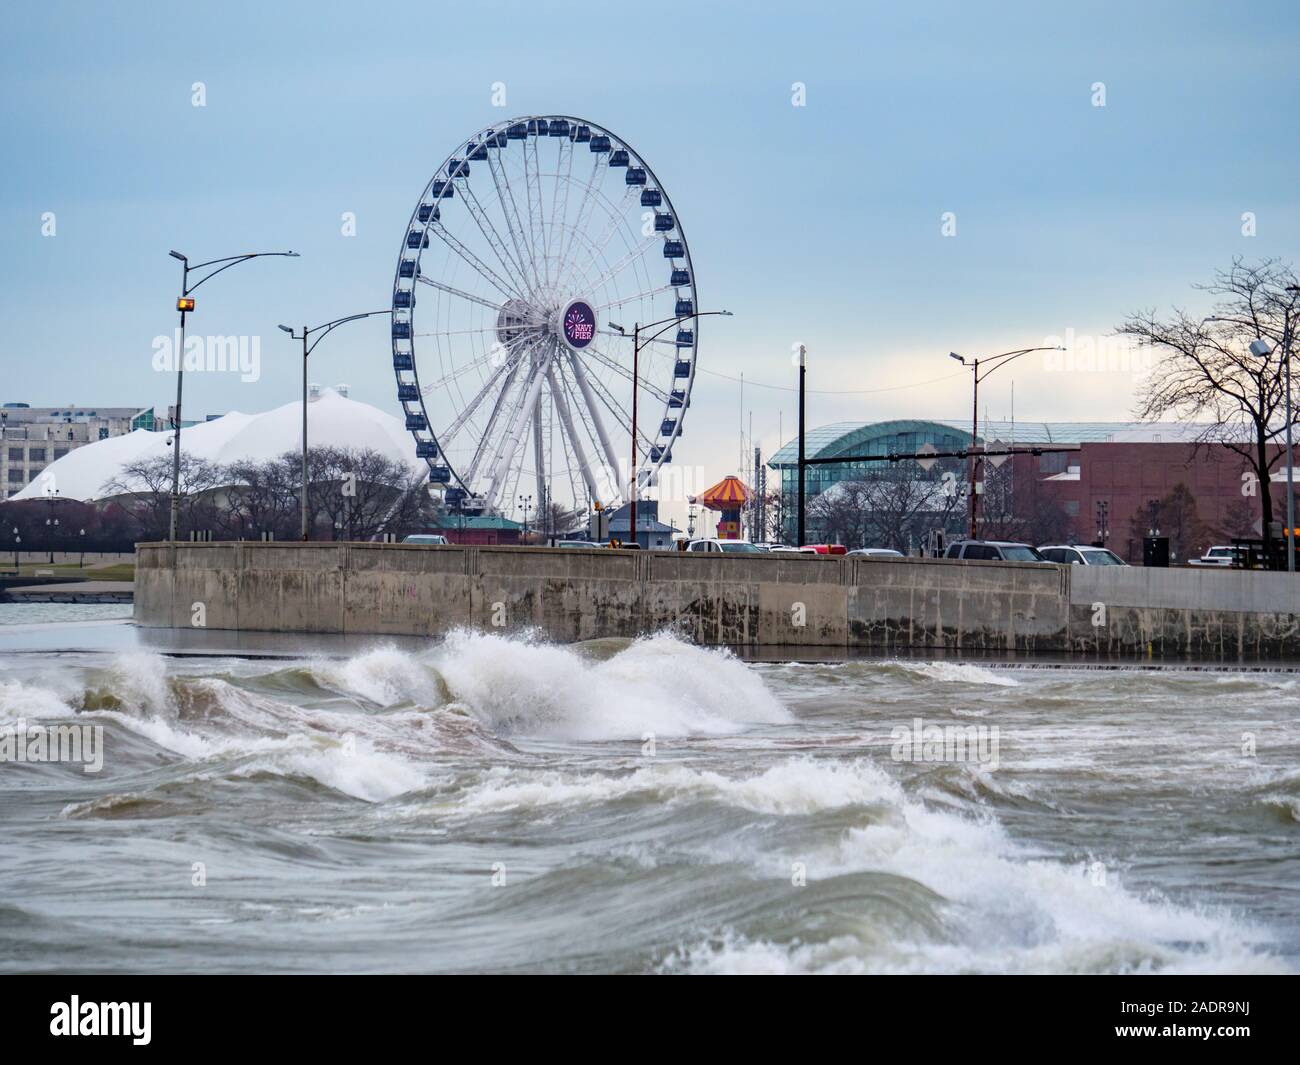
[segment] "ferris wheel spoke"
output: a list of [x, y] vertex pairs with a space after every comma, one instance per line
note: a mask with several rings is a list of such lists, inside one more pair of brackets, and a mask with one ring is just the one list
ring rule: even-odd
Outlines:
[[[505, 191], [521, 233], [521, 256], [525, 247], [531, 269], [530, 278], [531, 278], [530, 293], [538, 295], [538, 283], [541, 278], [531, 237], [531, 229], [524, 226], [506, 167], [503, 163], [500, 168], [500, 174], [505, 186]], [[523, 151], [525, 186], [525, 197], [527, 201], [527, 151], [526, 146]]]
[[528, 288], [525, 271], [521, 263], [517, 263], [512, 259], [487, 215], [486, 211], [471, 188], [467, 180], [462, 183], [465, 206], [505, 271], [512, 276], [512, 281], [517, 284], [521, 293]]
[[616, 264], [603, 274], [590, 286], [589, 290], [594, 292], [602, 285], [611, 281], [630, 265], [643, 257], [650, 248], [657, 246], [662, 246], [662, 242], [654, 239], [647, 239], [639, 249], [633, 249]]
[[516, 366], [514, 359], [504, 362], [492, 373], [487, 381], [455, 420], [439, 438], [445, 446], [450, 444], [472, 417], [482, 403], [495, 389], [499, 380]]
[[501, 365], [509, 366], [518, 347], [532, 340], [530, 336], [516, 338], [498, 349], [494, 346], [477, 357], [428, 384], [422, 386], [422, 393], [426, 395], [456, 380], [472, 370], [476, 369], [500, 357], [502, 349], [507, 354]]
[[500, 415], [506, 405], [506, 399], [511, 391], [522, 365], [522, 358], [512, 363], [502, 388], [497, 394], [492, 410], [474, 453], [465, 478], [467, 482], [472, 482], [476, 478], [479, 466], [491, 444]]
[[[500, 311], [500, 306], [480, 297], [435, 280], [422, 274], [416, 279], [421, 283], [429, 286], [461, 299], [478, 304], [490, 310], [495, 314]], [[424, 335], [435, 335], [433, 334], [420, 334]]]
[[591, 197], [600, 165], [599, 155], [593, 155], [593, 161], [592, 170], [579, 203], [573, 222], [569, 240], [564, 243], [562, 258], [566, 261], [570, 261], [574, 257], [577, 235], [581, 228], [586, 207]]
[[577, 256], [572, 257], [561, 280], [576, 279], [580, 269], [585, 278], [598, 261], [604, 261], [605, 250], [620, 227], [627, 224], [627, 209], [631, 203], [634, 187], [629, 186], [621, 203], [615, 204], [602, 193], [598, 193], [596, 203], [605, 208], [609, 217], [609, 223], [604, 233], [593, 244], [588, 265], [585, 269], [579, 266], [579, 260]]
[[494, 325], [475, 328], [419, 332], [413, 334], [415, 338], [436, 337], [446, 337], [487, 333], [495, 333], [498, 329]]
[[620, 307], [628, 303], [653, 297], [674, 290], [672, 285], [664, 285], [656, 288], [649, 289], [630, 296], [595, 305], [593, 309], [599, 311]]
[[[610, 391], [599, 378], [591, 378], [595, 393], [610, 413], [626, 431], [630, 432], [631, 417], [627, 410], [615, 399]], [[638, 447], [638, 452], [643, 450], [648, 452], [655, 442], [653, 438], [647, 435], [639, 425], [637, 435], [640, 443], [644, 444], [644, 448]]]
[[[489, 267], [461, 242], [446, 230], [441, 222], [435, 226], [430, 226], [430, 230], [473, 269], [499, 291], [507, 299], [523, 295], [513, 290], [513, 287], [503, 280]], [[429, 284], [434, 284], [421, 274], [418, 279]]]
[[[549, 288], [549, 264], [547, 258], [546, 236], [540, 166], [538, 160], [538, 137], [529, 138], [523, 155], [524, 163], [525, 193], [528, 207], [530, 224], [530, 235], [533, 239], [534, 251], [540, 251], [541, 261], [541, 272], [538, 278], [543, 288]], [[531, 175], [528, 165], [529, 152], [527, 148], [531, 148], [533, 163]], [[534, 200], [536, 200], [536, 209], [534, 212]]]
[[[525, 253], [519, 234], [522, 224], [517, 205], [509, 188], [505, 163], [498, 152], [495, 156], [491, 151], [488, 158], [489, 168], [497, 194], [502, 216], [516, 251], [517, 258], [526, 274], [528, 268], [524, 267]], [[527, 286], [529, 294], [535, 295], [536, 291], [533, 285]], [[502, 181], [506, 183], [503, 188]]]
[[[567, 212], [568, 198], [568, 182], [563, 183], [558, 180], [561, 163], [567, 154], [570, 173], [573, 155], [572, 144], [567, 138], [559, 138], [555, 177], [557, 178], [552, 187], [552, 198], [551, 209], [552, 227], [563, 219], [562, 210]], [[563, 267], [563, 261], [557, 258], [556, 280], [558, 285], [559, 274]], [[560, 206], [560, 191], [562, 183], [565, 191], [563, 207]], [[560, 239], [563, 240], [563, 228], [560, 232]]]
[[553, 348], [532, 365], [521, 399], [514, 412], [509, 430], [502, 440], [504, 446], [500, 451], [492, 472], [486, 496], [487, 506], [495, 506], [501, 486], [507, 478], [537, 402], [544, 376], [545, 368], [549, 365], [554, 353]]
[[[675, 349], [677, 348], [676, 340], [668, 340], [661, 337], [645, 339], [640, 340], [640, 346], [643, 351], [651, 345], [667, 347]], [[607, 329], [597, 329], [596, 332], [600, 335], [618, 338], [622, 338], [626, 335], [616, 331]]]
[[[610, 356], [592, 346], [585, 349], [583, 355], [594, 355], [599, 362], [620, 374], [626, 380], [631, 383], [633, 377], [632, 371]], [[668, 404], [669, 396], [645, 379], [645, 376], [638, 376], [638, 383], [641, 390], [649, 393], [661, 402]]]

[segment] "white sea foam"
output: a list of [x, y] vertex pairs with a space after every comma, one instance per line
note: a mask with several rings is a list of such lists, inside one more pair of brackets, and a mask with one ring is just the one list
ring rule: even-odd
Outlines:
[[408, 702], [428, 704], [436, 694], [434, 681], [422, 656], [386, 645], [341, 661], [317, 660], [311, 663], [311, 672], [320, 684], [333, 690], [355, 695], [383, 707]]
[[844, 834], [834, 848], [804, 855], [810, 881], [863, 872], [889, 873], [924, 886], [942, 898], [944, 938], [882, 941], [867, 924], [860, 935], [839, 935], [824, 942], [780, 942], [747, 938], [730, 930], [680, 947], [666, 956], [662, 967], [676, 972], [1287, 972], [1285, 965], [1267, 953], [1268, 936], [1222, 911], [1177, 905], [1156, 895], [1139, 894], [1127, 888], [1115, 869], [1099, 877], [1087, 863], [1069, 864], [1040, 858], [1013, 844], [994, 818], [977, 819], [930, 807], [895, 791], [896, 816], [877, 818]]
[[70, 717], [74, 711], [65, 698], [49, 688], [15, 679], [0, 680], [0, 726], [12, 725], [21, 720]]
[[788, 815], [810, 814], [822, 810], [878, 803], [896, 797], [898, 786], [868, 761], [844, 763], [798, 758], [785, 760], [755, 774], [732, 778], [715, 772], [678, 765], [650, 766], [625, 774], [567, 773], [499, 768], [488, 774], [488, 779], [468, 790], [456, 803], [456, 813], [466, 815], [514, 809], [543, 809], [556, 806], [605, 803], [639, 796], [665, 802], [713, 801], [765, 814]]
[[958, 663], [939, 660], [935, 661], [921, 662], [900, 660], [896, 663], [909, 673], [932, 680], [947, 683], [959, 683], [1006, 687], [1018, 687], [1020, 682], [1004, 672], [968, 663]]
[[379, 802], [421, 787], [427, 782], [425, 774], [402, 757], [378, 750], [363, 740], [347, 744], [298, 744], [271, 757], [255, 759], [239, 767], [235, 775], [246, 776], [265, 771], [277, 775], [308, 777], [331, 789], [368, 802]]
[[495, 731], [581, 741], [642, 738], [647, 732], [660, 736], [726, 734], [750, 724], [785, 723], [792, 716], [769, 691], [755, 672], [727, 652], [698, 648], [666, 634], [638, 640], [605, 661], [594, 661], [573, 650], [543, 643], [527, 643], [490, 635], [459, 633], [451, 636], [434, 661], [456, 700], [464, 704], [479, 721]]

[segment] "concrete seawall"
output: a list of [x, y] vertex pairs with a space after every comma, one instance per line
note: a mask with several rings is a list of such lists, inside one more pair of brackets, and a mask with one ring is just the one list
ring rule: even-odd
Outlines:
[[240, 542], [139, 545], [135, 582], [135, 618], [142, 626], [284, 632], [438, 635], [460, 627], [506, 632], [532, 629], [561, 642], [671, 630], [700, 644], [1049, 653], [1091, 656], [1126, 654], [1234, 659], [1300, 657], [1300, 580], [1283, 574], [1127, 568], [783, 554], [743, 556], [542, 548]]

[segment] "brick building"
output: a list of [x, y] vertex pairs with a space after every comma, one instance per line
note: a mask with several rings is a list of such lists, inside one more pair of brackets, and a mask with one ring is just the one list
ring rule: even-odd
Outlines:
[[[1100, 540], [1130, 562], [1139, 562], [1153, 503], [1169, 498], [1181, 484], [1191, 494], [1201, 529], [1189, 551], [1240, 536], [1260, 536], [1258, 490], [1244, 458], [1222, 446], [1194, 446], [1205, 426], [1162, 423], [1062, 423], [985, 421], [977, 441], [990, 447], [1073, 446], [1079, 450], [1015, 457], [1009, 469], [1012, 491], [1032, 490], [1034, 499], [1058, 504], [1068, 520], [1067, 538], [1083, 544]], [[909, 420], [871, 423], [838, 423], [810, 430], [805, 441], [808, 458], [842, 455], [912, 453], [927, 443], [944, 452], [964, 448], [970, 440], [970, 428], [955, 420]], [[936, 480], [943, 474], [940, 465], [923, 472], [914, 462], [837, 462], [806, 468], [805, 493], [809, 501], [839, 482], [881, 477]], [[768, 463], [780, 473], [786, 539], [792, 539], [797, 488], [797, 439], [785, 444]], [[960, 480], [961, 504], [940, 519], [918, 517], [915, 544], [927, 526], [943, 525], [951, 536], [965, 534], [965, 476]], [[1285, 466], [1281, 460], [1274, 469], [1271, 486], [1275, 519], [1285, 519]], [[964, 461], [949, 461], [947, 470], [964, 470]], [[809, 540], [819, 535], [810, 522]]]

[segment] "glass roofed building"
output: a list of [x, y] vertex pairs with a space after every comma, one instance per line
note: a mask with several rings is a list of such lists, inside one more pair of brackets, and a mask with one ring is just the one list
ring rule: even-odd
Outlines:
[[[1242, 509], [1243, 460], [1225, 447], [1196, 448], [1208, 425], [1126, 422], [1052, 422], [981, 420], [977, 443], [985, 446], [1068, 447], [1072, 450], [1020, 455], [1001, 465], [999, 476], [1014, 483], [1023, 508], [1055, 507], [1069, 527], [1063, 535], [1080, 543], [1103, 541], [1127, 558], [1142, 557], [1137, 517], [1181, 485], [1195, 497], [1207, 536], [1250, 535], [1253, 516]], [[904, 539], [919, 545], [918, 533], [943, 528], [949, 536], [965, 533], [968, 466], [964, 458], [941, 459], [925, 470], [912, 460], [889, 461], [885, 456], [914, 453], [928, 444], [940, 452], [962, 451], [971, 441], [970, 421], [938, 419], [832, 423], [808, 431], [805, 448], [807, 459], [870, 455], [882, 458], [828, 463], [806, 467], [807, 541], [820, 542], [829, 531], [819, 526], [817, 498], [847, 482], [912, 482], [911, 505], [915, 506], [917, 482], [934, 482], [946, 497], [918, 509]], [[780, 477], [783, 539], [792, 542], [796, 535], [798, 438], [786, 443], [767, 463]], [[889, 491], [865, 494], [892, 503]], [[979, 506], [982, 515], [994, 504], [991, 498]], [[868, 543], [848, 546], [884, 546]]]
[[[968, 446], [970, 433], [944, 421], [897, 420], [871, 423], [842, 422], [821, 426], [806, 433], [805, 459], [833, 458], [838, 455], [873, 455], [912, 454], [928, 443], [939, 452], [961, 450]], [[926, 472], [914, 462], [893, 462], [884, 459], [877, 461], [849, 461], [806, 467], [805, 506], [837, 483], [879, 478], [940, 481], [946, 466], [950, 470], [952, 463], [938, 464]], [[767, 465], [780, 473], [783, 539], [792, 543], [797, 535], [798, 441], [797, 437], [774, 454]], [[815, 515], [807, 524], [809, 542], [823, 540]]]

